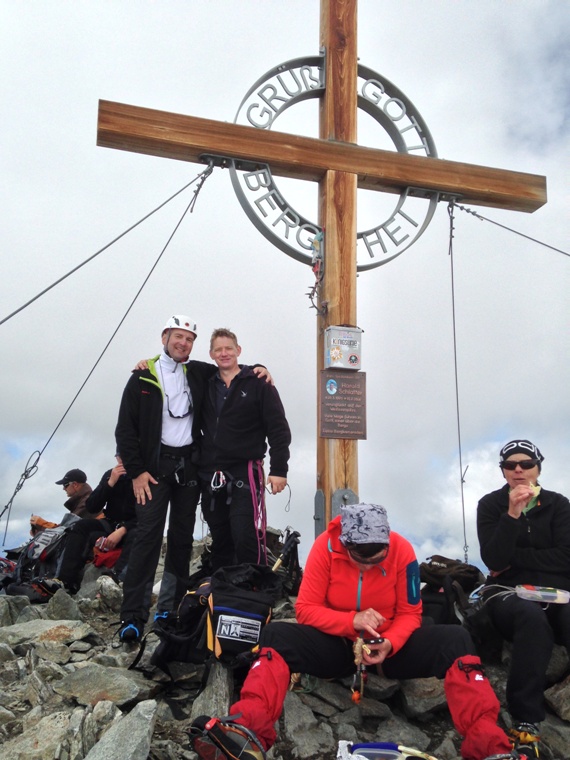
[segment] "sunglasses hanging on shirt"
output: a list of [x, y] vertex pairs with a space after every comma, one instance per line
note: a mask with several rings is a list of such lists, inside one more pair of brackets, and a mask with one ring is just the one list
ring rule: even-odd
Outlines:
[[166, 400], [167, 410], [170, 417], [174, 419], [183, 419], [189, 416], [193, 413], [193, 406], [192, 401], [190, 395], [188, 391], [184, 391], [188, 399], [188, 408], [187, 412], [181, 415], [176, 415], [171, 411], [169, 403], [169, 398], [168, 394], [164, 393]]

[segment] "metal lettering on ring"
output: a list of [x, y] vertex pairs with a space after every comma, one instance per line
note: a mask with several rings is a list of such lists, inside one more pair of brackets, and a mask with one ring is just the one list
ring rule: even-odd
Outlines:
[[[324, 231], [317, 224], [306, 218], [289, 204], [275, 183], [269, 166], [264, 164], [242, 166], [239, 161], [230, 161], [230, 172], [232, 183], [240, 204], [254, 225], [274, 246], [297, 260], [313, 266], [313, 240]], [[320, 98], [326, 88], [324, 55], [295, 59], [278, 65], [257, 80], [244, 97], [238, 109], [234, 123], [245, 123], [258, 129], [271, 129], [278, 117], [291, 106], [309, 99]], [[358, 64], [357, 107], [371, 116], [387, 135], [397, 152], [436, 158], [437, 151], [427, 125], [413, 104], [395, 85], [369, 68]], [[383, 217], [379, 223], [357, 233], [357, 270], [362, 271], [377, 267], [395, 258], [412, 245], [429, 225], [440, 197], [438, 193], [408, 186], [399, 196], [389, 213], [381, 212]]]

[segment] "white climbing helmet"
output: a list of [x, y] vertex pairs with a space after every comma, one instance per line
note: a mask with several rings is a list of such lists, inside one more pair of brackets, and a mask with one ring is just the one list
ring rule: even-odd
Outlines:
[[163, 329], [163, 333], [168, 330], [179, 328], [193, 333], [197, 338], [197, 326], [195, 322], [187, 316], [178, 314], [179, 315], [174, 315], [169, 318]]

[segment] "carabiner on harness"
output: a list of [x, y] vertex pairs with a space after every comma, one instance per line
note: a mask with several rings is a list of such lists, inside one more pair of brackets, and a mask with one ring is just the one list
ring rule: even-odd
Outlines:
[[211, 481], [211, 487], [212, 491], [217, 491], [223, 488], [226, 484], [226, 478], [223, 471], [216, 471], [213, 475]]

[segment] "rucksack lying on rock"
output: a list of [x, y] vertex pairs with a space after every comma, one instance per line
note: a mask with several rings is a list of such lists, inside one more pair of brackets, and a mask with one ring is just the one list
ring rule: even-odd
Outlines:
[[[231, 667], [236, 667], [249, 664], [255, 656], [262, 629], [271, 618], [273, 604], [282, 596], [282, 579], [267, 566], [245, 563], [219, 569], [209, 578], [202, 579], [195, 588], [188, 591], [182, 599], [177, 612], [168, 614], [155, 620], [152, 632], [158, 636], [160, 642], [151, 656], [151, 664], [170, 675], [169, 662], [210, 663], [217, 660]], [[131, 667], [136, 667], [144, 650], [144, 642]]]

